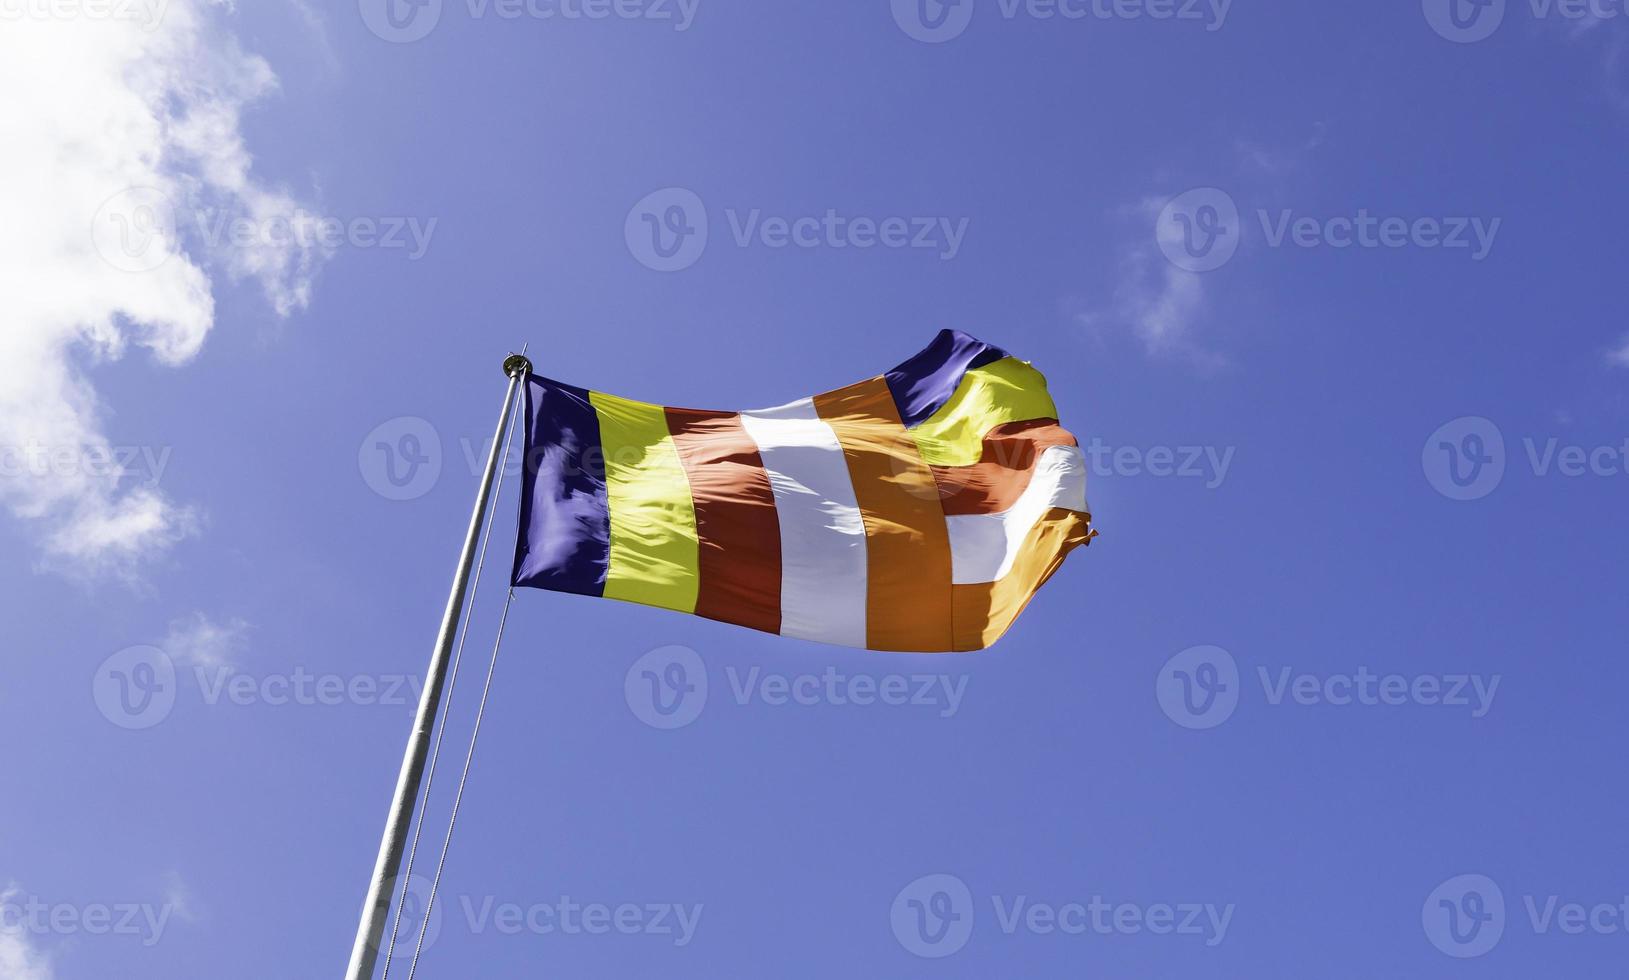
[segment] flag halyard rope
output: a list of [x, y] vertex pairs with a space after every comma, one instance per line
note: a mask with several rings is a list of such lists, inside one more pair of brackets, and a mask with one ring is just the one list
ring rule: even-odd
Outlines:
[[[473, 616], [488, 547], [496, 520], [489, 517], [483, 537], [445, 698], [442, 707], [408, 857], [400, 876], [401, 886], [380, 979], [388, 980], [428, 806], [431, 790], [457, 684], [464, 649]], [[444, 845], [430, 894], [426, 900], [419, 935], [409, 969], [409, 980], [413, 977], [420, 955], [434, 900], [435, 886], [439, 882], [447, 851]], [[496, 512], [515, 426], [512, 422], [506, 434], [493, 494], [492, 512]], [[497, 653], [496, 645], [477, 713], [476, 732], [486, 704]], [[457, 791], [453, 813], [454, 822], [471, 761], [467, 757]], [[511, 589], [505, 602], [497, 631], [500, 644], [513, 593]], [[450, 844], [452, 825], [450, 821], [446, 844]], [[470, 752], [472, 758], [475, 743], [472, 736]]]
[[502, 612], [463, 767], [457, 787], [442, 848], [437, 863], [408, 974], [408, 980], [414, 980], [444, 867], [453, 837], [455, 827], [473, 760], [484, 714], [488, 701], [508, 614], [514, 598], [513, 588], [508, 591]]

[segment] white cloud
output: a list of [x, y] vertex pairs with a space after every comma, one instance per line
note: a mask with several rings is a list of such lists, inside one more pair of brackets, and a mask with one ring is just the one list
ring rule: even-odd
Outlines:
[[1629, 79], [1625, 78], [1629, 52], [1622, 32], [1616, 32], [1606, 44], [1600, 69], [1601, 83], [1607, 98], [1621, 110], [1629, 111]]
[[1310, 156], [1324, 144], [1326, 126], [1320, 122], [1313, 125], [1311, 135], [1297, 142], [1282, 144], [1261, 142], [1241, 137], [1235, 140], [1234, 147], [1241, 168], [1245, 173], [1271, 178], [1282, 178], [1302, 170]]
[[1615, 28], [1622, 25], [1614, 24], [1614, 29], [1603, 30], [1608, 24], [1622, 19], [1618, 10], [1591, 7], [1577, 11], [1575, 16], [1547, 18], [1545, 23], [1560, 26], [1554, 33], [1582, 49], [1584, 45], [1598, 44], [1597, 74], [1601, 94], [1620, 111], [1629, 111], [1629, 79], [1625, 75], [1627, 49], [1624, 31]]
[[0, 930], [0, 976], [10, 980], [52, 980], [53, 971], [49, 960], [31, 946], [27, 935], [18, 930]]
[[1135, 329], [1151, 353], [1164, 353], [1190, 346], [1192, 326], [1203, 305], [1203, 287], [1199, 274], [1171, 267], [1160, 270], [1156, 277], [1156, 286], [1150, 288], [1133, 280], [1127, 291], [1125, 301]]
[[133, 487], [116, 472], [72, 462], [107, 454], [106, 407], [90, 382], [91, 368], [122, 357], [130, 347], [146, 348], [164, 366], [182, 365], [197, 354], [216, 319], [209, 268], [257, 281], [276, 312], [285, 316], [309, 303], [312, 276], [326, 254], [290, 236], [245, 247], [198, 235], [224, 216], [265, 224], [291, 218], [300, 205], [290, 194], [255, 180], [239, 123], [244, 106], [275, 89], [276, 79], [264, 60], [245, 53], [220, 23], [226, 6], [213, 0], [139, 0], [109, 4], [7, 4], [0, 34], [0, 145], [0, 212], [7, 222], [0, 249], [0, 506], [40, 527], [45, 566], [71, 571], [129, 570], [198, 528], [197, 514], [154, 487]]
[[1205, 367], [1221, 367], [1228, 362], [1223, 355], [1208, 348], [1200, 339], [1198, 326], [1207, 306], [1203, 275], [1170, 265], [1155, 248], [1132, 250], [1126, 257], [1123, 278], [1116, 291], [1116, 309], [1120, 318], [1129, 324], [1149, 355], [1157, 357], [1178, 357]]
[[1629, 335], [1625, 335], [1616, 348], [1607, 351], [1606, 356], [1608, 363], [1615, 366], [1629, 368]]
[[194, 922], [198, 920], [197, 902], [191, 889], [177, 872], [171, 871], [163, 875], [164, 889], [164, 903], [175, 917], [185, 922]]
[[217, 623], [202, 612], [196, 612], [191, 615], [174, 620], [170, 625], [168, 634], [159, 645], [176, 663], [212, 667], [231, 665], [244, 647], [250, 625], [242, 619], [233, 618], [223, 623]]
[[1315, 155], [1326, 145], [1328, 126], [1319, 120], [1302, 137], [1273, 141], [1239, 137], [1232, 139], [1233, 162], [1210, 180], [1194, 180], [1185, 192], [1171, 196], [1180, 185], [1166, 168], [1157, 169], [1161, 182], [1174, 188], [1165, 195], [1149, 196], [1115, 209], [1114, 216], [1126, 230], [1113, 266], [1115, 277], [1109, 300], [1075, 316], [1076, 323], [1101, 339], [1118, 331], [1131, 333], [1151, 357], [1179, 359], [1205, 369], [1224, 368], [1233, 362], [1204, 331], [1212, 303], [1209, 278], [1222, 266], [1236, 260], [1231, 251], [1210, 265], [1182, 264], [1167, 257], [1181, 252], [1185, 233], [1175, 224], [1160, 220], [1165, 207], [1193, 194], [1208, 195], [1205, 203], [1241, 214], [1241, 224], [1230, 248], [1239, 248], [1245, 237], [1244, 214], [1269, 202], [1281, 199], [1311, 176]]
[[[48, 957], [32, 945], [30, 937], [22, 925], [9, 921], [11, 917], [0, 917], [0, 980], [52, 980], [54, 973]], [[14, 885], [0, 891], [0, 906], [9, 905], [20, 893]]]
[[320, 57], [323, 67], [330, 72], [338, 71], [340, 63], [334, 48], [327, 18], [320, 9], [309, 0], [291, 0], [291, 5], [303, 28], [311, 39], [316, 52]]
[[1124, 210], [1121, 216], [1131, 218], [1136, 231], [1122, 253], [1111, 304], [1076, 316], [1076, 323], [1102, 337], [1117, 328], [1130, 330], [1151, 357], [1180, 357], [1209, 369], [1227, 364], [1226, 358], [1204, 346], [1199, 336], [1199, 325], [1206, 308], [1204, 274], [1181, 269], [1167, 260], [1154, 235], [1149, 233], [1165, 202], [1152, 197]]

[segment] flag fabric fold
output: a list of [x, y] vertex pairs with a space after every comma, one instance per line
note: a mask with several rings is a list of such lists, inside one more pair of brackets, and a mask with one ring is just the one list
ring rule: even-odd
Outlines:
[[1094, 537], [1086, 496], [1086, 464], [1075, 438], [1060, 426], [1044, 377], [1029, 364], [961, 332], [945, 330], [924, 350], [884, 375], [777, 407], [743, 412], [680, 409], [639, 402], [528, 374], [524, 392], [524, 469], [513, 585], [644, 603], [781, 635], [874, 650], [926, 652], [971, 651], [994, 644], [1069, 552]]

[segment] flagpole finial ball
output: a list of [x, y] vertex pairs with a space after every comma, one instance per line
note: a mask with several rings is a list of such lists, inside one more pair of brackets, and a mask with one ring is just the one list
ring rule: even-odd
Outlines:
[[532, 373], [533, 369], [532, 364], [528, 358], [519, 354], [512, 354], [503, 361], [503, 368], [507, 377], [514, 377], [518, 375]]

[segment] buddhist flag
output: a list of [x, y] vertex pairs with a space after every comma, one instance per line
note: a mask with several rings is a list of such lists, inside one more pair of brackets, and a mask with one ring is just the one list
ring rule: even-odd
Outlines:
[[1072, 549], [1091, 540], [1085, 462], [1075, 438], [1060, 426], [1044, 377], [1027, 363], [958, 331], [942, 331], [929, 347], [884, 375], [777, 407], [741, 412], [662, 407], [529, 375], [524, 386], [525, 462], [513, 585], [644, 603], [785, 636], [875, 650], [932, 652], [980, 650], [997, 640]]

